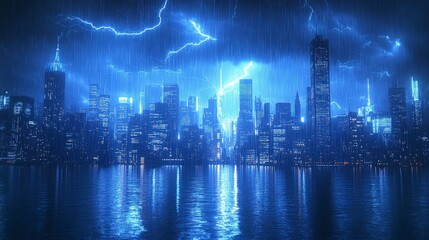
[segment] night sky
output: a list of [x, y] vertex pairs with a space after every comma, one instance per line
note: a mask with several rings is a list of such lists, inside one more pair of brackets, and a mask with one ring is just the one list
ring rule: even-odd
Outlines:
[[[76, 112], [86, 109], [89, 83], [99, 83], [102, 92], [117, 97], [121, 95], [138, 98], [138, 93], [148, 84], [179, 83], [182, 101], [192, 94], [200, 97], [200, 106], [207, 106], [207, 98], [215, 95], [219, 87], [220, 68], [222, 72], [224, 85], [243, 75], [243, 68], [251, 62], [247, 77], [253, 79], [255, 95], [259, 95], [264, 102], [294, 102], [295, 92], [299, 92], [304, 110], [306, 98], [305, 88], [310, 85], [309, 54], [309, 43], [317, 32], [330, 40], [331, 88], [331, 100], [337, 102], [341, 110], [334, 104], [332, 108], [334, 114], [355, 110], [366, 103], [366, 79], [371, 79], [371, 95], [376, 111], [388, 111], [387, 87], [397, 84], [406, 88], [410, 99], [410, 76], [423, 82], [429, 79], [428, 61], [429, 51], [429, 32], [427, 28], [429, 1], [342, 1], [338, 0], [254, 1], [245, 0], [209, 1], [169, 0], [159, 19], [158, 14], [165, 1], [104, 1], [100, 0], [42, 1], [3, 0], [0, 4], [0, 89], [9, 89], [12, 95], [29, 95], [41, 103], [43, 94], [44, 69], [54, 58], [57, 39], [60, 35], [60, 56], [66, 70], [66, 107]], [[235, 85], [226, 91], [222, 99], [224, 118], [238, 116], [238, 89]], [[90, 26], [79, 21], [76, 17], [92, 23], [94, 27], [109, 26], [120, 32], [139, 32], [160, 22], [159, 26], [138, 36], [119, 36], [109, 29], [96, 31]], [[188, 43], [198, 43], [206, 38], [197, 32], [191, 20], [199, 26], [202, 33], [212, 37], [198, 46], [189, 46], [165, 60], [169, 51], [178, 49]]]

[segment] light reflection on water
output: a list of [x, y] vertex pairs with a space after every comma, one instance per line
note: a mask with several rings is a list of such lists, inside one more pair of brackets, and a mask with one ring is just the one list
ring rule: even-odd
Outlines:
[[203, 167], [169, 166], [150, 168], [142, 166], [113, 166], [105, 168], [94, 166], [0, 166], [0, 239], [93, 238], [111, 238], [115, 239], [148, 238], [160, 239], [171, 238], [195, 238], [199, 239], [228, 238], [292, 238], [296, 239], [320, 237], [325, 238], [388, 238], [429, 239], [429, 168], [417, 168], [391, 169], [370, 167], [360, 168], [285, 168], [246, 166], [230, 166], [215, 165]]

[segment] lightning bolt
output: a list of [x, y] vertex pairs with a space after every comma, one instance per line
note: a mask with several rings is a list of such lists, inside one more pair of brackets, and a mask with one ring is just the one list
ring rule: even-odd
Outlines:
[[332, 105], [336, 106], [338, 109], [343, 110], [339, 104], [337, 102], [333, 101], [332, 100], [331, 105]]
[[237, 84], [240, 80], [241, 79], [246, 78], [248, 74], [248, 70], [253, 66], [253, 61], [250, 61], [243, 69], [243, 74], [237, 78], [231, 81], [227, 84], [222, 87], [224, 88], [219, 89], [218, 94], [218, 96], [221, 96], [225, 94], [227, 89], [231, 88]]
[[178, 49], [169, 51], [167, 55], [164, 60], [165, 63], [171, 56], [172, 56], [179, 53], [180, 52], [186, 48], [190, 46], [198, 46], [209, 40], [216, 41], [217, 39], [213, 37], [202, 32], [200, 25], [198, 25], [195, 21], [191, 20], [189, 20], [189, 21], [197, 34], [203, 37], [204, 38], [197, 42], [191, 42], [187, 43]]
[[348, 60], [350, 61], [343, 62], [337, 61], [338, 63], [338, 67], [341, 69], [351, 70], [356, 68], [355, 64], [356, 64], [360, 61], [358, 60]]
[[311, 10], [310, 11], [307, 22], [307, 26], [310, 31], [315, 32], [316, 29], [315, 28], [312, 22], [312, 18], [314, 13], [314, 9], [308, 2], [308, 0], [305, 0], [304, 3], [303, 7], [307, 7]]
[[142, 35], [147, 32], [153, 30], [157, 28], [161, 25], [162, 21], [162, 14], [165, 9], [167, 5], [168, 0], [166, 0], [161, 8], [158, 13], [158, 21], [154, 26], [145, 28], [143, 30], [136, 32], [121, 32], [110, 26], [96, 26], [91, 22], [84, 20], [81, 18], [73, 16], [65, 18], [70, 21], [77, 22], [78, 22], [86, 26], [91, 30], [96, 31], [108, 31], [113, 33], [118, 36], [138, 36]]

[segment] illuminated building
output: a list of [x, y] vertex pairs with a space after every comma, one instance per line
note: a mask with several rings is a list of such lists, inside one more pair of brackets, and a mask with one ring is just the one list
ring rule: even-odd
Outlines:
[[252, 79], [241, 79], [239, 83], [239, 115], [237, 123], [237, 144], [239, 159], [239, 163], [244, 164], [255, 164], [257, 163], [255, 143], [255, 135], [253, 119], [252, 94]]
[[274, 120], [272, 126], [272, 149], [273, 153], [272, 156], [274, 164], [285, 164], [287, 156], [286, 144], [286, 140], [287, 122], [290, 117], [290, 103], [276, 103], [276, 113], [274, 116]]
[[223, 152], [222, 139], [221, 130], [218, 117], [218, 108], [217, 104], [218, 104], [217, 98], [210, 98], [208, 101], [208, 108], [204, 108], [203, 119], [203, 128], [205, 135], [209, 152], [208, 156], [209, 162], [213, 163], [223, 161]]
[[86, 113], [71, 113], [65, 115], [65, 144], [64, 161], [70, 163], [82, 163], [86, 162], [87, 158], [86, 145], [87, 142], [85, 138], [86, 122]]
[[308, 112], [308, 120], [310, 123], [310, 130], [312, 144], [311, 148], [314, 157], [313, 161], [318, 162], [328, 162], [330, 158], [331, 134], [331, 130], [330, 85], [329, 54], [329, 43], [327, 39], [323, 39], [321, 35], [317, 35], [312, 41], [310, 45], [310, 69], [311, 85], [310, 92], [308, 92], [310, 101]]
[[35, 147], [35, 143], [36, 139], [34, 139], [36, 132], [34, 120], [34, 99], [29, 97], [23, 96], [11, 96], [10, 99], [10, 108], [9, 110], [11, 118], [11, 124], [9, 130], [10, 130], [10, 134], [8, 151], [7, 155], [9, 160], [24, 161], [28, 161], [35, 160], [34, 158], [36, 151]]
[[189, 126], [184, 126], [181, 132], [181, 145], [180, 150], [181, 148], [182, 157], [184, 160], [184, 164], [201, 164], [205, 162], [207, 157], [206, 152], [205, 135], [203, 130], [199, 129], [197, 125], [191, 125]]
[[419, 88], [419, 82], [412, 77], [411, 80], [412, 100], [412, 114], [413, 128], [415, 129], [419, 129], [421, 128], [423, 123], [422, 116], [422, 103], [420, 99]]
[[172, 84], [170, 85], [164, 85], [163, 90], [164, 88], [163, 95], [163, 101], [166, 105], [167, 109], [168, 121], [168, 126], [169, 158], [177, 158], [177, 144], [179, 129], [178, 130], [179, 124], [179, 88], [177, 84]]
[[99, 160], [99, 144], [100, 133], [99, 110], [99, 100], [100, 96], [98, 84], [89, 84], [89, 102], [87, 118], [86, 131], [86, 135], [88, 155], [91, 162], [97, 163]]
[[258, 160], [259, 164], [271, 164], [271, 130], [271, 122], [270, 107], [270, 103], [265, 103], [264, 106], [263, 116], [261, 120], [261, 123], [259, 127], [257, 139], [258, 139]]
[[396, 88], [389, 88], [388, 94], [389, 96], [390, 111], [392, 128], [392, 142], [395, 148], [400, 149], [405, 148], [408, 131], [407, 130], [407, 110], [406, 99], [405, 88], [400, 88], [394, 87]]
[[9, 94], [7, 90], [5, 90], [0, 93], [0, 111], [9, 109], [10, 99], [10, 98]]
[[355, 112], [350, 112], [348, 115], [348, 152], [349, 158], [348, 158], [351, 163], [358, 164], [363, 164], [364, 160], [364, 117], [360, 116]]
[[129, 122], [128, 129], [128, 164], [137, 165], [144, 164], [145, 154], [145, 149], [148, 123], [147, 119], [148, 115], [147, 114], [141, 115], [143, 114], [136, 114], [131, 117]]
[[127, 162], [127, 142], [128, 124], [130, 112], [130, 107], [131, 103], [129, 97], [119, 97], [117, 106], [116, 111], [116, 133], [115, 131], [116, 137], [116, 161], [123, 164]]
[[99, 116], [99, 94], [100, 96], [99, 89], [99, 85], [97, 84], [90, 84], [89, 89], [89, 103], [87, 120], [90, 121], [97, 121]]
[[198, 97], [196, 96], [189, 96], [188, 99], [188, 105], [190, 117], [190, 125], [197, 125], [197, 127], [199, 123], [198, 116]]
[[56, 54], [54, 61], [47, 69], [45, 73], [43, 107], [43, 130], [44, 140], [43, 144], [44, 148], [41, 157], [45, 161], [60, 161], [62, 158], [62, 151], [64, 147], [64, 131], [63, 127], [64, 115], [65, 93], [65, 74], [59, 56], [59, 45], [57, 44]]
[[297, 121], [301, 121], [301, 105], [298, 92], [296, 93], [295, 102], [295, 110], [294, 114], [295, 118]]
[[257, 133], [261, 124], [261, 121], [264, 116], [263, 108], [262, 104], [263, 105], [260, 97], [255, 97], [255, 128]]
[[146, 148], [148, 152], [148, 163], [152, 164], [156, 163], [160, 163], [162, 159], [167, 158], [169, 153], [168, 144], [168, 118], [167, 105], [164, 103], [155, 103], [150, 105], [148, 131]]
[[99, 164], [108, 164], [110, 161], [110, 151], [111, 133], [110, 129], [112, 124], [110, 120], [111, 100], [109, 95], [100, 95], [99, 100], [99, 116], [98, 116], [100, 124], [100, 129], [98, 149], [99, 155]]

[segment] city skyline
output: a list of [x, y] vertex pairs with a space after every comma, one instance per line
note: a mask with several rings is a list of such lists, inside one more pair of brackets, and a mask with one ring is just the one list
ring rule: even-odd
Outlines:
[[[90, 83], [98, 84], [114, 98], [126, 95], [138, 102], [140, 92], [149, 84], [178, 84], [182, 86], [183, 100], [192, 95], [198, 95], [201, 107], [220, 90], [219, 81], [222, 75], [223, 87], [235, 81], [223, 97], [229, 104], [222, 109], [224, 118], [237, 118], [238, 101], [232, 93], [238, 93], [238, 85], [235, 80], [246, 74], [254, 80], [254, 94], [269, 102], [292, 102], [295, 98], [295, 92], [299, 92], [301, 102], [305, 102], [306, 89], [309, 77], [308, 44], [317, 32], [328, 38], [335, 47], [330, 53], [331, 63], [332, 110], [334, 115], [355, 111], [366, 102], [366, 80], [370, 79], [372, 91], [379, 93], [372, 96], [372, 103], [378, 111], [388, 111], [388, 93], [383, 90], [397, 83], [407, 89], [407, 101], [410, 101], [408, 83], [412, 76], [422, 84], [421, 90], [426, 92], [427, 73], [423, 64], [427, 47], [423, 43], [426, 36], [422, 22], [416, 16], [428, 6], [420, 1], [410, 5], [413, 10], [402, 10], [403, 2], [395, 1], [385, 5], [375, 2], [359, 4], [340, 4], [336, 1], [275, 1], [263, 5], [256, 1], [249, 4], [239, 1], [233, 1], [223, 4], [156, 1], [140, 4], [135, 1], [126, 2], [128, 7], [135, 6], [136, 11], [125, 10], [129, 21], [124, 24], [122, 15], [114, 11], [118, 6], [109, 2], [99, 8], [96, 2], [88, 2], [88, 13], [83, 12], [79, 3], [52, 2], [47, 8], [39, 9], [37, 3], [5, 2], [1, 16], [7, 18], [14, 9], [20, 9], [28, 13], [26, 17], [12, 17], [19, 29], [3, 23], [2, 28], [5, 33], [0, 40], [2, 47], [2, 79], [17, 79], [13, 81], [2, 81], [2, 88], [8, 89], [12, 94], [34, 96], [36, 103], [41, 103], [42, 91], [43, 67], [48, 66], [55, 56], [52, 50], [59, 36], [63, 63], [67, 71], [67, 82], [66, 109], [81, 111], [88, 108], [89, 100], [87, 94]], [[175, 50], [187, 43], [201, 42], [199, 46], [190, 46], [164, 60], [169, 51]], [[252, 13], [271, 13], [272, 18], [252, 18]], [[25, 44], [18, 46], [12, 36], [19, 36]], [[375, 23], [366, 19], [378, 19]], [[362, 8], [371, 10], [363, 13]], [[401, 13], [395, 15], [393, 9]], [[177, 28], [177, 32], [169, 31]]]

